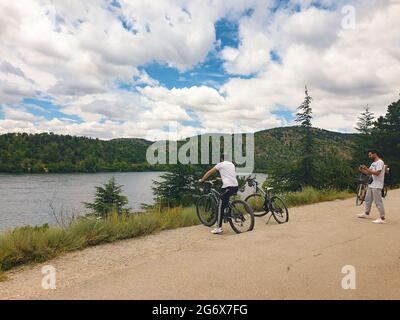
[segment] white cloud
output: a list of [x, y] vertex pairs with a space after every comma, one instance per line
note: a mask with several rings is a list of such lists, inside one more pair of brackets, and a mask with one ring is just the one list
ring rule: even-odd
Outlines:
[[[273, 12], [268, 9], [277, 2], [266, 0], [210, 1], [206, 6], [203, 0], [169, 1], [120, 0], [121, 8], [110, 7], [110, 1], [100, 0], [89, 1], [5, 0], [0, 3], [0, 103], [3, 107], [4, 120], [0, 120], [0, 132], [19, 131], [49, 131], [109, 138], [122, 136], [161, 137], [168, 121], [197, 122], [183, 127], [181, 131], [188, 134], [195, 133], [197, 124], [209, 131], [250, 131], [288, 124], [288, 121], [274, 114], [284, 108], [293, 112], [304, 98], [304, 85], [308, 84], [312, 97], [316, 126], [351, 132], [356, 116], [367, 103], [377, 115], [383, 114], [388, 104], [398, 97], [400, 78], [400, 37], [399, 28], [400, 4], [393, 1], [340, 1], [322, 0], [320, 8], [311, 7], [312, 0], [292, 0], [290, 4]], [[238, 48], [226, 46], [219, 53], [226, 71], [232, 77], [223, 85], [215, 88], [206, 85], [167, 89], [138, 67], [156, 61], [185, 71], [206, 59], [207, 55], [217, 47], [214, 23], [223, 17], [239, 22]], [[48, 97], [67, 115], [79, 117], [83, 122], [59, 119], [48, 120], [36, 117], [21, 107], [23, 97]], [[342, 29], [341, 4], [352, 4], [356, 7], [357, 21], [355, 30]], [[120, 82], [137, 88], [131, 93], [119, 88]], [[246, 8], [254, 8], [252, 15], [241, 15]], [[280, 59], [280, 64], [270, 58], [272, 50]], [[249, 78], [240, 78], [235, 75], [255, 75]], [[301, 11], [294, 10], [296, 4], [301, 6]]]
[[3, 107], [3, 112], [8, 120], [23, 121], [28, 122], [30, 121], [31, 122], [39, 120], [41, 118], [35, 116], [31, 113], [27, 112], [26, 111], [14, 108], [5, 107], [4, 109]]
[[[378, 114], [383, 114], [388, 104], [396, 98], [400, 81], [400, 38], [399, 27], [400, 5], [387, 1], [376, 2], [360, 1], [356, 2], [357, 23], [355, 30], [344, 30], [341, 25], [342, 18], [340, 5], [336, 11], [331, 11], [307, 7], [308, 1], [303, 1], [303, 12], [294, 13], [286, 10], [277, 13], [272, 17], [266, 13], [261, 17], [257, 15], [245, 19], [241, 28], [241, 43], [237, 49], [227, 48], [224, 66], [228, 72], [247, 75], [254, 70], [258, 70], [256, 77], [251, 79], [232, 79], [221, 89], [232, 102], [251, 108], [247, 100], [254, 106], [263, 104], [267, 110], [271, 110], [281, 105], [288, 106], [293, 112], [304, 97], [304, 85], [307, 84], [314, 99], [313, 105], [315, 117], [315, 124], [325, 128], [349, 131], [353, 128], [356, 116], [367, 103]], [[248, 51], [256, 53], [263, 49], [272, 49], [280, 56], [282, 63], [278, 64], [268, 59], [264, 59], [263, 66], [258, 65], [261, 61], [248, 59]], [[260, 31], [267, 40], [261, 44], [258, 39]], [[257, 47], [251, 49], [250, 44]]]

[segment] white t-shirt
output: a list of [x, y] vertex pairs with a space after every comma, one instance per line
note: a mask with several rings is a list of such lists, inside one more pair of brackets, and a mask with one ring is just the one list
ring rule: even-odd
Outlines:
[[219, 163], [214, 167], [220, 172], [220, 173], [223, 183], [223, 188], [231, 187], [235, 187], [238, 186], [238, 182], [236, 178], [236, 172], [235, 167], [233, 163], [228, 161], [224, 161]]
[[385, 172], [385, 168], [384, 161], [380, 159], [380, 160], [377, 161], [372, 163], [369, 169], [374, 170], [372, 171], [377, 171], [381, 170], [380, 174], [378, 176], [374, 175], [372, 175], [373, 181], [369, 186], [371, 188], [383, 189], [384, 183]]

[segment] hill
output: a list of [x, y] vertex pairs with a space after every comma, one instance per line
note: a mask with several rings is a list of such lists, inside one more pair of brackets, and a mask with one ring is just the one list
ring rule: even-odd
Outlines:
[[8, 134], [0, 135], [0, 172], [29, 173], [56, 172], [88, 172], [111, 171], [132, 171], [151, 170], [146, 164], [146, 151], [151, 142], [141, 139], [119, 139], [107, 141], [96, 139], [66, 135], [58, 135], [50, 133], [33, 134], [19, 133], [17, 134], [12, 133]]
[[[0, 172], [29, 173], [56, 172], [85, 172], [120, 171], [166, 170], [166, 166], [149, 166], [146, 161], [146, 150], [153, 142], [142, 139], [130, 138], [121, 138], [107, 141], [91, 138], [66, 135], [58, 135], [50, 133], [33, 134], [19, 133], [0, 134]], [[255, 158], [256, 170], [266, 171], [270, 166], [278, 165], [283, 162], [290, 164], [300, 156], [301, 135], [299, 127], [282, 127], [265, 130], [255, 133]], [[333, 152], [342, 156], [350, 160], [355, 134], [346, 134], [319, 129], [314, 129], [316, 140], [315, 146], [320, 154]]]
[[[272, 166], [278, 166], [283, 163], [290, 164], [303, 155], [301, 153], [302, 135], [300, 127], [294, 126], [292, 127], [281, 127], [260, 131], [255, 134], [255, 165], [258, 170], [267, 170]], [[333, 153], [347, 160], [351, 159], [354, 146], [354, 140], [357, 134], [349, 134], [329, 131], [323, 129], [313, 128], [315, 142], [314, 147], [320, 155], [325, 155]]]

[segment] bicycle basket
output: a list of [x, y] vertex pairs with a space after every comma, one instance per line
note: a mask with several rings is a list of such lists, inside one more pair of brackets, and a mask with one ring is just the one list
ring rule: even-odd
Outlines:
[[361, 183], [368, 184], [370, 181], [370, 177], [369, 175], [361, 174], [359, 178], [359, 180]]
[[210, 193], [211, 189], [211, 185], [207, 183], [204, 183], [201, 187], [201, 189], [200, 187], [202, 193], [206, 194]]
[[247, 183], [249, 187], [254, 187], [255, 183], [253, 179], [249, 179], [248, 178]]

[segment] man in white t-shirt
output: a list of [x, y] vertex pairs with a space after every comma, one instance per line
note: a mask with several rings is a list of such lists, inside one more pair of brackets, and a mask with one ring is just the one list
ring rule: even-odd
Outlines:
[[364, 165], [360, 166], [360, 172], [361, 172], [367, 175], [372, 175], [369, 183], [365, 200], [365, 213], [357, 215], [360, 218], [368, 218], [371, 210], [373, 200], [380, 214], [380, 217], [372, 222], [376, 223], [381, 224], [385, 223], [385, 212], [382, 199], [382, 190], [384, 186], [385, 170], [385, 166], [384, 161], [380, 158], [375, 150], [371, 150], [367, 152], [369, 157], [373, 162], [369, 168]]
[[219, 171], [223, 183], [222, 188], [221, 199], [220, 206], [218, 212], [218, 227], [211, 231], [214, 234], [219, 234], [223, 232], [222, 226], [223, 212], [228, 206], [229, 201], [230, 197], [238, 192], [238, 182], [236, 176], [236, 172], [234, 164], [228, 160], [226, 155], [222, 155], [220, 162], [206, 173], [200, 181], [205, 182], [209, 176]]

